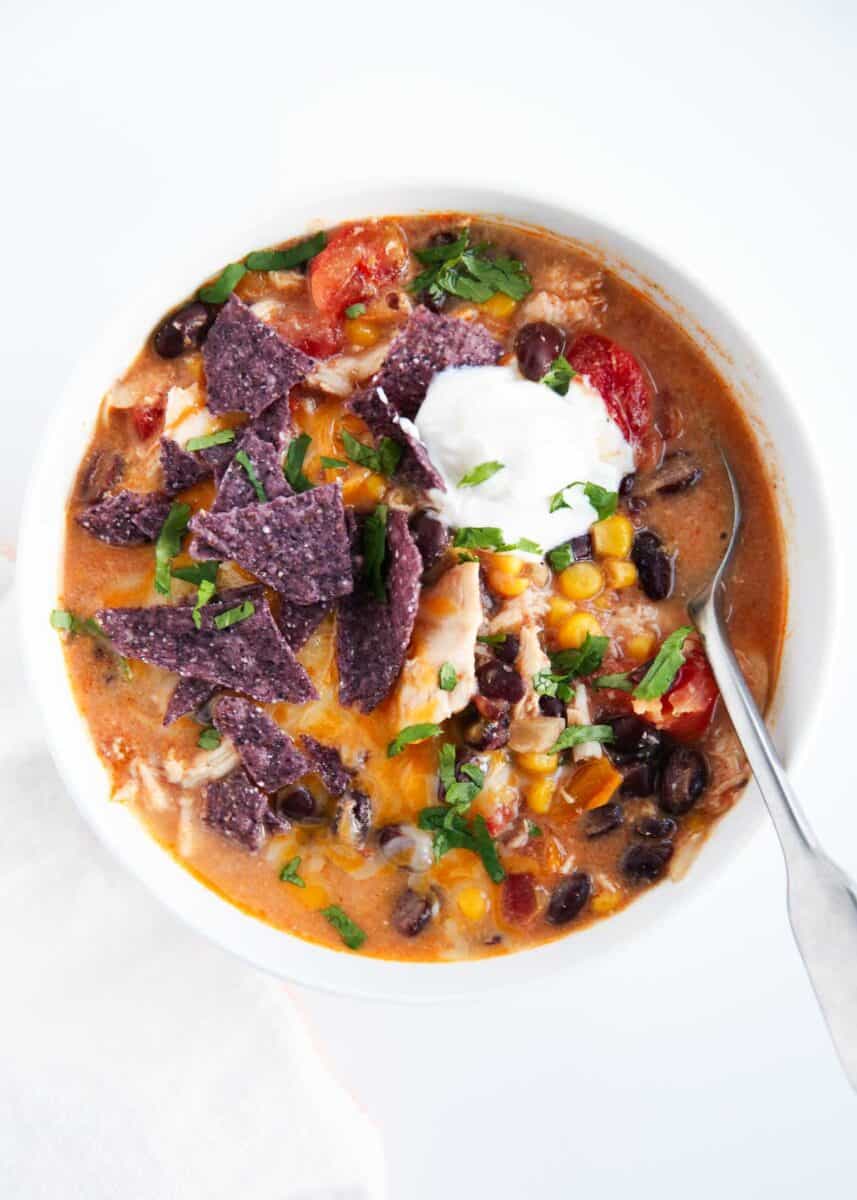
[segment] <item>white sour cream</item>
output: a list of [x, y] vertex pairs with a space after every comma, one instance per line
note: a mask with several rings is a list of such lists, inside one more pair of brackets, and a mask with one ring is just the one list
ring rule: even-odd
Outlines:
[[[567, 487], [576, 480], [591, 482], [616, 492], [624, 475], [633, 470], [633, 451], [617, 426], [609, 417], [600, 394], [581, 376], [574, 377], [564, 398], [545, 385], [524, 379], [515, 367], [490, 366], [450, 368], [434, 376], [414, 424], [448, 490], [431, 492], [431, 499], [449, 526], [498, 526], [510, 544], [523, 537], [538, 543], [545, 550], [585, 532], [598, 517], [580, 487]], [[475, 487], [458, 487], [460, 480], [477, 465], [494, 460], [503, 464], [503, 469]], [[569, 507], [549, 512], [551, 497], [562, 488]]]

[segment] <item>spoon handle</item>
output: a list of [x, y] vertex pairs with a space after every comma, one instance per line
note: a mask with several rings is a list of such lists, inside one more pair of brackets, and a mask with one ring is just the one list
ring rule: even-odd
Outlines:
[[783, 768], [759, 710], [746, 683], [713, 603], [694, 615], [705, 642], [707, 655], [726, 707], [776, 829], [787, 867], [789, 915], [793, 933], [832, 1039], [850, 1083], [857, 1090], [857, 889], [847, 875], [821, 851]]

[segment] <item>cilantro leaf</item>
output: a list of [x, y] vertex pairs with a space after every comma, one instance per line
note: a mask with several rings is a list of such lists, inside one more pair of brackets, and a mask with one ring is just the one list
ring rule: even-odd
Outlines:
[[223, 612], [214, 617], [214, 624], [217, 630], [221, 631], [241, 622], [247, 619], [253, 615], [255, 611], [255, 605], [250, 601], [244, 601], [239, 605]]
[[557, 754], [566, 749], [588, 742], [610, 742], [614, 740], [614, 733], [611, 725], [568, 725], [546, 753]]
[[402, 448], [398, 443], [386, 436], [381, 438], [377, 449], [366, 445], [355, 438], [347, 430], [341, 429], [341, 436], [347, 457], [353, 462], [376, 473], [391, 476], [398, 466], [402, 453]]
[[497, 633], [497, 634], [477, 636], [477, 642], [488, 645], [503, 645], [507, 639], [507, 633]]
[[244, 470], [253, 488], [258, 500], [262, 503], [268, 502], [268, 497], [262, 484], [255, 470], [254, 465], [245, 451], [242, 449], [235, 454], [235, 460]]
[[402, 753], [408, 745], [424, 741], [434, 737], [442, 732], [440, 725], [433, 723], [417, 723], [403, 728], [387, 746], [387, 757], [392, 758]]
[[630, 693], [634, 691], [634, 685], [630, 677], [632, 672], [623, 672], [625, 673], [607, 674], [599, 677], [592, 681], [592, 686], [596, 688], [608, 688]]
[[306, 454], [312, 439], [308, 434], [302, 433], [290, 441], [287, 451], [283, 471], [287, 481], [296, 493], [302, 493], [312, 489], [312, 485], [303, 472], [303, 465]]
[[537, 838], [543, 836], [543, 832], [541, 828], [531, 820], [528, 820], [526, 824], [529, 838]]
[[385, 601], [386, 591], [383, 572], [387, 551], [387, 528], [388, 506], [380, 503], [371, 514], [365, 519], [362, 538], [364, 559], [363, 572], [369, 589], [378, 600]]
[[562, 650], [549, 655], [554, 672], [563, 674], [569, 678], [583, 677], [592, 674], [600, 665], [609, 646], [609, 638], [605, 636], [593, 636], [588, 633], [580, 648]]
[[321, 231], [312, 237], [283, 250], [267, 250], [252, 252], [244, 259], [247, 269], [259, 271], [274, 271], [287, 270], [307, 262], [321, 251], [327, 244], [327, 232]]
[[455, 782], [456, 749], [454, 744], [450, 743], [443, 743], [440, 748], [439, 753], [439, 762], [438, 773], [440, 781], [444, 788], [447, 789]]
[[587, 500], [595, 511], [600, 522], [615, 513], [618, 502], [618, 493], [606, 489], [595, 483], [583, 481], [574, 481], [555, 493], [550, 500], [549, 511], [552, 513], [558, 510], [571, 507], [566, 500], [564, 493], [572, 487], [582, 487]]
[[569, 542], [567, 542], [549, 551], [546, 557], [549, 564], [557, 574], [564, 570], [575, 561], [573, 551]]
[[344, 944], [352, 950], [359, 950], [366, 939], [366, 933], [346, 914], [342, 908], [336, 905], [332, 905], [320, 910], [321, 914], [339, 934]]
[[491, 248], [486, 245], [470, 246], [470, 230], [465, 228], [454, 241], [446, 244], [425, 247], [415, 252], [415, 257], [428, 268], [420, 273], [409, 285], [410, 290], [417, 293], [425, 291], [437, 300], [446, 293], [478, 303], [483, 303], [500, 291], [518, 302], [532, 290], [532, 284], [525, 267], [520, 261], [507, 257], [489, 258], [485, 252]]
[[453, 541], [453, 546], [457, 548], [485, 549], [497, 552], [519, 550], [535, 554], [541, 554], [541, 547], [535, 542], [524, 537], [513, 543], [506, 542], [502, 530], [497, 527], [473, 527], [463, 526], [456, 531]]
[[548, 669], [543, 669], [532, 676], [533, 688], [536, 694], [557, 698], [566, 703], [571, 699], [572, 693], [569, 683], [569, 676], [562, 674], [554, 674]]
[[187, 440], [184, 447], [188, 451], [197, 451], [220, 445], [227, 444], [235, 440], [236, 434], [235, 429], [221, 429], [208, 434], [200, 435]]
[[300, 888], [305, 888], [306, 884], [303, 878], [297, 873], [302, 860], [300, 855], [296, 855], [284, 864], [280, 872], [279, 877], [281, 881], [289, 883]]
[[366, 304], [358, 302], [347, 307], [344, 312], [345, 319], [355, 319], [366, 313]]
[[220, 564], [219, 560], [207, 560], [183, 567], [172, 567], [170, 572], [173, 577], [192, 584], [198, 587], [206, 580], [214, 583]]
[[71, 611], [65, 610], [53, 609], [50, 615], [50, 623], [53, 628], [60, 631], [74, 632], [75, 618]]
[[479, 464], [463, 475], [457, 485], [459, 488], [476, 486], [486, 481], [505, 468], [505, 464], [492, 460]]
[[200, 630], [202, 621], [201, 609], [211, 600], [215, 593], [216, 589], [216, 585], [213, 580], [203, 579], [200, 584], [198, 591], [196, 601], [192, 613], [192, 619], [196, 628]]
[[226, 266], [214, 282], [199, 289], [198, 294], [199, 299], [205, 303], [216, 304], [224, 303], [229, 297], [235, 287], [247, 272], [247, 268], [242, 262], [235, 262]]
[[479, 813], [472, 821], [472, 834], [475, 845], [475, 852], [479, 855], [492, 882], [499, 883], [505, 878], [505, 871], [500, 860], [496, 844], [490, 834], [484, 817]]
[[186, 533], [191, 512], [190, 505], [182, 503], [173, 503], [160, 531], [155, 546], [155, 560], [156, 564], [154, 585], [156, 590], [163, 595], [170, 595], [170, 572], [171, 560], [180, 552], [182, 539]]
[[199, 748], [207, 750], [213, 750], [219, 747], [221, 743], [221, 736], [218, 730], [212, 726], [208, 726], [201, 730], [197, 740], [197, 744]]
[[323, 467], [327, 469], [346, 469], [349, 463], [345, 460], [333, 457], [322, 455], [320, 458], [320, 462]]
[[552, 363], [550, 367], [540, 381], [561, 396], [565, 396], [568, 392], [570, 382], [578, 374], [563, 355], [559, 355]]
[[458, 676], [454, 666], [449, 662], [444, 662], [439, 669], [438, 680], [440, 689], [449, 692], [453, 691], [457, 684], [458, 680]]
[[678, 671], [685, 661], [683, 650], [684, 642], [693, 631], [693, 626], [682, 626], [669, 635], [662, 644], [654, 660], [641, 681], [634, 690], [633, 694], [635, 698], [646, 700], [656, 699], [663, 695], [672, 684]]

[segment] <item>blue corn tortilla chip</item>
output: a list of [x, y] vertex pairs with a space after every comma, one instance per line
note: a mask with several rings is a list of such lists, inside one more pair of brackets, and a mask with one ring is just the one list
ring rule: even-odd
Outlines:
[[254, 420], [247, 425], [246, 433], [252, 432], [255, 436], [268, 443], [281, 454], [285, 451], [294, 431], [288, 396], [283, 396], [272, 403]]
[[171, 498], [163, 492], [139, 493], [122, 490], [106, 497], [77, 514], [76, 521], [92, 535], [109, 545], [127, 547], [142, 545], [156, 539], [170, 510]]
[[198, 455], [184, 450], [176, 441], [162, 436], [160, 440], [160, 458], [166, 493], [171, 497], [211, 476], [213, 468]]
[[413, 313], [404, 329], [394, 340], [384, 363], [373, 381], [373, 386], [382, 388], [388, 401], [399, 414], [411, 420], [415, 418], [434, 374], [448, 367], [494, 365], [502, 355], [502, 347], [480, 323], [433, 313], [425, 307], [419, 307]]
[[268, 798], [252, 781], [244, 769], [239, 767], [224, 777], [206, 784], [203, 790], [202, 820], [219, 833], [249, 850], [254, 852], [260, 849], [267, 837], [267, 825], [266, 818], [269, 812]]
[[180, 678], [173, 691], [169, 700], [163, 721], [163, 726], [169, 726], [181, 717], [196, 712], [207, 704], [213, 698], [218, 686], [207, 681], [190, 677]]
[[239, 697], [222, 697], [213, 706], [213, 723], [220, 733], [232, 740], [242, 760], [243, 766], [255, 784], [265, 792], [271, 793], [293, 782], [309, 771], [310, 764], [291, 739], [269, 715], [253, 704]]
[[355, 705], [365, 712], [370, 712], [387, 696], [401, 671], [412, 633], [419, 600], [422, 559], [408, 528], [407, 515], [403, 510], [390, 510], [387, 524], [387, 599], [381, 602], [369, 591], [359, 573], [360, 557], [355, 552], [355, 591], [339, 601], [337, 633], [337, 660], [339, 671], [339, 698], [342, 705]]
[[398, 443], [402, 448], [403, 453], [395, 474], [396, 478], [422, 490], [436, 489], [446, 491], [442, 477], [431, 462], [426, 448], [409, 422], [405, 424], [388, 400], [382, 389], [374, 388], [359, 395], [351, 403], [352, 410], [363, 419], [376, 438], [387, 437]]
[[337, 749], [322, 743], [309, 735], [302, 735], [301, 742], [309, 764], [308, 769], [319, 776], [328, 792], [335, 797], [341, 797], [351, 785], [354, 772], [346, 768]]
[[[270, 443], [261, 439], [251, 428], [241, 437], [239, 449], [248, 458], [269, 501], [284, 495], [292, 495], [293, 491], [283, 475], [280, 454]], [[222, 478], [210, 512], [221, 512], [261, 502], [244, 465], [234, 456]]]
[[[133, 608], [101, 609], [95, 616], [118, 653], [176, 672], [182, 676], [202, 680], [246, 694], [262, 702], [286, 701], [301, 703], [318, 698], [314, 687], [277, 627], [261, 587], [255, 586], [222, 592], [200, 611], [201, 628], [197, 629], [192, 618], [193, 607], [190, 603]], [[252, 615], [223, 629], [216, 628], [215, 618], [249, 600], [255, 606]]]
[[207, 406], [214, 413], [241, 411], [255, 419], [276, 401], [286, 399], [292, 387], [306, 376], [314, 365], [314, 360], [288, 343], [273, 328], [262, 321], [237, 297], [232, 295], [222, 308], [208, 335], [202, 351], [207, 383]]
[[349, 593], [353, 585], [343, 502], [339, 484], [329, 484], [303, 493], [220, 513], [197, 513], [190, 522], [191, 531], [216, 552], [216, 557], [230, 559], [279, 592], [282, 596], [296, 604], [310, 605]]
[[323, 601], [308, 605], [299, 605], [280, 596], [280, 603], [274, 617], [285, 639], [293, 651], [297, 652], [306, 642], [325, 617], [333, 609], [334, 601]]

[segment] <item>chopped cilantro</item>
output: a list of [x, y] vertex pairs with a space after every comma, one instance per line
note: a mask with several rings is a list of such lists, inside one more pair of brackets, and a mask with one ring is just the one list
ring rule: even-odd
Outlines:
[[[106, 633], [93, 617], [81, 619], [69, 610], [62, 610], [54, 609], [50, 615], [50, 623], [54, 629], [72, 634], [82, 634], [103, 642], [108, 641]], [[131, 680], [133, 676], [132, 668], [126, 658], [114, 652], [114, 656], [121, 673], [126, 680]]]
[[223, 303], [227, 300], [237, 284], [247, 272], [247, 268], [242, 262], [235, 262], [226, 266], [216, 280], [212, 283], [199, 289], [198, 296], [200, 300], [206, 303], [217, 304]]
[[440, 725], [433, 723], [417, 723], [403, 728], [387, 746], [387, 757], [392, 758], [402, 753], [408, 745], [427, 740], [436, 736], [442, 732]]
[[559, 355], [552, 363], [545, 375], [539, 381], [549, 387], [561, 396], [566, 396], [570, 383], [577, 373], [563, 355]]
[[347, 319], [355, 319], [366, 313], [366, 305], [363, 303], [356, 303], [346, 307], [344, 314]]
[[557, 698], [566, 703], [571, 699], [572, 691], [569, 685], [569, 676], [562, 674], [553, 674], [548, 668], [539, 671], [532, 676], [533, 689], [537, 695], [543, 695]]
[[541, 828], [531, 820], [528, 820], [526, 824], [528, 836], [530, 838], [537, 838], [543, 836], [543, 832]]
[[557, 754], [566, 749], [589, 742], [610, 742], [614, 740], [614, 733], [611, 725], [568, 725], [546, 753]]
[[353, 462], [372, 471], [390, 477], [398, 467], [402, 454], [402, 447], [390, 437], [381, 437], [377, 449], [368, 446], [352, 436], [346, 429], [341, 429], [341, 436], [347, 457]]
[[198, 747], [205, 750], [213, 750], [219, 747], [221, 743], [221, 736], [218, 730], [211, 725], [202, 729], [199, 734], [197, 741]]
[[501, 529], [497, 527], [472, 527], [464, 526], [457, 529], [452, 543], [455, 548], [484, 549], [498, 552], [520, 550], [530, 553], [541, 554], [541, 547], [535, 542], [524, 537], [513, 543], [507, 543]]
[[323, 468], [339, 470], [342, 469], [347, 469], [349, 463], [345, 460], [329, 456], [321, 455], [319, 460]]
[[248, 600], [233, 608], [227, 610], [214, 617], [214, 622], [216, 629], [221, 631], [241, 622], [247, 619], [253, 615], [255, 611], [255, 606], [252, 602]]
[[364, 558], [363, 571], [369, 589], [378, 600], [384, 601], [386, 597], [386, 590], [383, 573], [387, 551], [387, 528], [388, 506], [380, 503], [364, 521], [362, 538]]
[[444, 662], [439, 670], [438, 679], [440, 689], [448, 692], [453, 691], [457, 684], [458, 680], [458, 676], [454, 666], [449, 662]]
[[301, 863], [301, 856], [297, 855], [292, 858], [283, 865], [279, 877], [281, 881], [289, 883], [300, 888], [306, 888], [305, 880], [297, 873]]
[[479, 464], [466, 473], [460, 480], [458, 484], [459, 488], [476, 486], [488, 480], [504, 468], [506, 464], [493, 460]]
[[221, 429], [211, 433], [190, 438], [185, 444], [185, 449], [189, 451], [197, 451], [232, 442], [236, 436], [235, 429]]
[[573, 552], [570, 543], [564, 543], [559, 546], [549, 551], [546, 557], [549, 564], [556, 573], [560, 573], [575, 561]]
[[484, 635], [477, 636], [477, 642], [488, 645], [503, 645], [507, 639], [507, 633], [496, 633], [498, 634]]
[[192, 619], [196, 628], [200, 630], [202, 621], [201, 609], [211, 600], [215, 593], [216, 587], [214, 580], [207, 579], [203, 579], [200, 583], [195, 604], [192, 611]]
[[588, 676], [599, 668], [609, 645], [609, 638], [605, 636], [593, 636], [588, 633], [581, 647], [573, 649], [566, 649], [550, 654], [553, 671], [571, 678]]
[[344, 944], [352, 950], [359, 950], [366, 939], [366, 934], [344, 911], [340, 906], [332, 905], [320, 910], [322, 915], [339, 934]]
[[235, 460], [244, 470], [253, 488], [258, 500], [262, 503], [267, 502], [268, 497], [262, 484], [256, 472], [254, 465], [245, 451], [241, 448], [235, 455]]
[[287, 481], [296, 493], [300, 493], [310, 490], [313, 486], [303, 472], [303, 465], [307, 450], [312, 440], [308, 434], [302, 433], [290, 441], [287, 451], [283, 472]]
[[50, 615], [50, 624], [55, 630], [73, 632], [75, 625], [75, 617], [70, 611], [54, 609]]
[[323, 230], [312, 237], [283, 250], [266, 250], [251, 252], [244, 261], [247, 268], [256, 271], [282, 271], [291, 269], [308, 261], [320, 252], [327, 245], [327, 235]]
[[630, 693], [634, 691], [634, 684], [630, 677], [632, 672], [622, 672], [624, 673], [606, 674], [599, 677], [592, 681], [592, 685], [596, 688], [608, 688]]
[[435, 300], [440, 300], [446, 293], [478, 303], [485, 302], [498, 292], [502, 292], [518, 302], [532, 290], [531, 280], [521, 261], [506, 257], [489, 258], [486, 253], [490, 248], [486, 243], [470, 247], [470, 230], [465, 228], [453, 242], [415, 251], [415, 256], [426, 268], [409, 285], [410, 290], [417, 293], [425, 291]]
[[215, 581], [220, 564], [219, 560], [206, 560], [189, 566], [181, 567], [172, 567], [170, 572], [173, 577], [195, 585], [199, 587], [203, 581]]
[[618, 502], [618, 493], [606, 489], [595, 483], [577, 480], [567, 485], [555, 493], [550, 500], [549, 511], [552, 513], [561, 509], [571, 507], [565, 498], [564, 493], [572, 487], [582, 487], [587, 500], [595, 511], [599, 521], [611, 516], [616, 510]]
[[180, 552], [182, 539], [186, 533], [191, 512], [190, 506], [184, 503], [173, 503], [160, 531], [155, 546], [155, 560], [156, 564], [154, 584], [156, 591], [164, 595], [169, 595], [171, 577], [170, 570], [172, 558]]
[[649, 700], [658, 698], [666, 693], [674, 681], [676, 674], [685, 661], [683, 646], [688, 636], [693, 633], [693, 626], [682, 626], [669, 635], [662, 644], [654, 660], [641, 681], [633, 691], [634, 698]]

